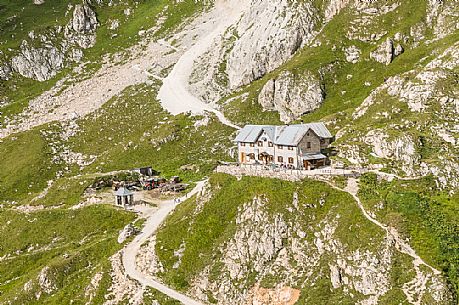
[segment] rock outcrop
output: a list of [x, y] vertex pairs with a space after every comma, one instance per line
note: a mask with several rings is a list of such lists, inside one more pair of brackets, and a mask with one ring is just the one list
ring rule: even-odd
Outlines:
[[360, 61], [361, 51], [357, 47], [353, 45], [344, 49], [345, 55], [347, 61], [354, 64]]
[[305, 73], [300, 76], [296, 76], [289, 72], [284, 72], [276, 79], [269, 80], [262, 89], [257, 100], [265, 110], [274, 110], [279, 112], [281, 120], [287, 123], [298, 118], [303, 114], [307, 113], [316, 109], [320, 106], [324, 99], [324, 94], [319, 80], [310, 73]]
[[72, 18], [67, 25], [65, 31], [65, 36], [70, 43], [73, 43], [85, 49], [94, 46], [96, 39], [96, 31], [98, 24], [97, 18], [95, 13], [87, 3], [85, 0], [84, 4], [77, 4], [74, 9]]
[[252, 2], [251, 7], [234, 29], [234, 34], [237, 38], [228, 56], [226, 72], [229, 80], [229, 87], [233, 89], [246, 85], [278, 67], [293, 55], [297, 50], [315, 37], [318, 20], [317, 13], [309, 2], [280, 0], [270, 1], [258, 0]]
[[[235, 232], [215, 250], [217, 260], [209, 264], [192, 282], [190, 293], [198, 299], [208, 303], [210, 295], [219, 304], [294, 304], [299, 298], [303, 291], [314, 291], [314, 287], [319, 283], [328, 290], [342, 293], [360, 304], [379, 304], [381, 298], [386, 297], [391, 290], [403, 288], [406, 295], [415, 298], [421, 298], [426, 294], [432, 295], [438, 304], [447, 304], [451, 297], [442, 276], [433, 274], [430, 270], [415, 269], [422, 274], [406, 279], [406, 284], [398, 283], [400, 287], [394, 289], [391, 275], [393, 265], [401, 263], [411, 271], [413, 267], [409, 261], [401, 260], [392, 237], [384, 234], [372, 235], [371, 247], [361, 246], [354, 247], [340, 237], [340, 227], [349, 230], [348, 225], [344, 225], [346, 217], [326, 208], [329, 203], [325, 193], [314, 199], [302, 199], [295, 193], [291, 204], [287, 204], [282, 208], [289, 212], [273, 212], [268, 199], [261, 195], [240, 207], [235, 220]], [[306, 296], [300, 299], [307, 304], [316, 304]], [[318, 216], [318, 210], [328, 210], [327, 215]], [[309, 212], [311, 213], [309, 220], [303, 221]], [[359, 222], [357, 231], [364, 230]], [[298, 290], [291, 287], [310, 287]], [[422, 284], [422, 289], [418, 289], [418, 284]], [[267, 289], [264, 283], [270, 283]]]
[[31, 46], [25, 39], [21, 45], [19, 54], [13, 57], [11, 61], [11, 65], [13, 70], [23, 76], [28, 78], [32, 78], [40, 81], [44, 81], [49, 79], [57, 74], [57, 72], [63, 68], [65, 59], [65, 54], [60, 50], [51, 44], [47, 44], [39, 48]]
[[381, 130], [372, 130], [365, 136], [365, 143], [371, 146], [375, 156], [386, 159], [399, 161], [398, 162], [402, 165], [401, 168], [408, 176], [412, 176], [416, 175], [416, 168], [419, 167], [420, 161], [420, 157], [416, 149], [416, 142], [408, 135], [392, 139]]
[[131, 224], [127, 224], [120, 232], [118, 238], [118, 243], [122, 244], [123, 243], [129, 238], [133, 236], [138, 233], [138, 230]]
[[96, 31], [98, 24], [95, 12], [91, 9], [86, 0], [81, 4], [75, 5], [71, 19], [65, 28], [58, 26], [49, 29], [46, 33], [36, 34], [33, 30], [29, 34], [28, 40], [23, 40], [19, 50], [13, 51], [13, 55], [2, 64], [0, 64], [0, 79], [8, 79], [13, 71], [18, 73], [24, 77], [42, 81], [48, 80], [55, 76], [69, 62], [79, 62], [83, 55], [81, 49], [85, 49], [94, 46], [96, 39]]
[[325, 20], [328, 21], [330, 20], [336, 15], [343, 9], [352, 1], [350, 0], [330, 0], [327, 7], [325, 11]]

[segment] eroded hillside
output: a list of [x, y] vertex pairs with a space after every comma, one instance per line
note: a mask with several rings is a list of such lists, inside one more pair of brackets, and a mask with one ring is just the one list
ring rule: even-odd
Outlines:
[[[140, 228], [144, 222], [132, 214], [94, 200], [87, 190], [98, 178], [149, 164], [167, 177], [179, 175], [191, 184], [210, 175], [210, 181], [203, 193], [182, 204], [143, 248], [137, 259], [142, 271], [205, 303], [238, 304], [330, 304], [334, 303], [385, 304], [456, 304], [459, 289], [458, 262], [459, 112], [458, 87], [459, 57], [459, 4], [453, 0], [324, 0], [150, 1], [86, 0], [82, 1], [22, 0], [0, 5], [0, 241], [0, 304], [46, 303], [111, 304], [174, 304], [178, 303], [154, 289], [144, 287], [127, 275], [122, 262], [122, 245], [116, 242], [120, 230], [131, 222]], [[234, 161], [233, 138], [237, 127], [247, 123], [274, 124], [322, 121], [336, 134], [334, 162], [376, 171], [360, 178], [358, 194], [344, 192], [350, 181], [340, 179], [321, 182], [309, 180], [296, 183], [277, 180], [245, 177], [241, 180], [212, 172], [219, 161]], [[427, 263], [420, 264], [403, 250], [393, 236], [397, 236]], [[357, 204], [356, 197], [374, 221], [380, 222], [395, 233], [389, 234], [367, 218]]]

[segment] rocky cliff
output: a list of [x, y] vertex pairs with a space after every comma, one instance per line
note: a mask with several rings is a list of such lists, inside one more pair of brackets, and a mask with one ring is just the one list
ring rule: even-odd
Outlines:
[[96, 39], [96, 31], [98, 24], [96, 14], [89, 4], [86, 0], [81, 4], [71, 5], [70, 3], [66, 12], [72, 16], [65, 27], [60, 25], [49, 28], [43, 32], [37, 33], [33, 30], [28, 33], [28, 37], [22, 41], [19, 49], [11, 52], [10, 58], [6, 57], [0, 65], [0, 78], [5, 80], [11, 77], [11, 74], [15, 72], [24, 77], [42, 81], [48, 80], [53, 77], [68, 64], [72, 62], [79, 62], [83, 56], [82, 50], [94, 46]]
[[[164, 269], [152, 271], [170, 281], [174, 279], [171, 274], [189, 279], [189, 293], [205, 302], [216, 302], [220, 304], [257, 304], [269, 298], [274, 304], [321, 304], [325, 299], [329, 302], [344, 300], [356, 304], [378, 304], [408, 298], [414, 301], [431, 300], [436, 304], [450, 304], [452, 296], [447, 284], [441, 276], [413, 264], [410, 258], [399, 252], [394, 239], [360, 216], [357, 207], [348, 196], [335, 194], [322, 183], [309, 181], [298, 184], [282, 182], [283, 189], [274, 194], [266, 190], [281, 182], [264, 179], [244, 178], [238, 183], [234, 178], [213, 177], [211, 187], [206, 194], [180, 208], [173, 221], [184, 228], [177, 230], [166, 224], [157, 236], [156, 249]], [[212, 246], [204, 246], [197, 253], [191, 241], [195, 241], [208, 214], [219, 217], [218, 223], [224, 227], [218, 229], [219, 235], [208, 241]], [[227, 202], [235, 206], [227, 216], [217, 216], [211, 212], [223, 206]], [[247, 195], [224, 200], [222, 196], [237, 192], [248, 184], [252, 185]], [[166, 256], [168, 252], [180, 253], [180, 259]], [[196, 260], [203, 260], [191, 269], [188, 264]], [[185, 214], [192, 206], [197, 206], [191, 214]], [[399, 275], [399, 268], [406, 270]]]

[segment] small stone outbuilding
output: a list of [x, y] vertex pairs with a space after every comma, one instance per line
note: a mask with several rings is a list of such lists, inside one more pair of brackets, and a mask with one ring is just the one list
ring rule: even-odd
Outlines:
[[119, 206], [127, 207], [128, 206], [132, 206], [134, 202], [134, 193], [126, 188], [122, 187], [120, 187], [115, 193], [115, 204]]

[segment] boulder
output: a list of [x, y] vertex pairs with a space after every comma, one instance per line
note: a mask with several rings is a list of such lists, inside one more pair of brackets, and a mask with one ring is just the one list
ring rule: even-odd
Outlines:
[[58, 49], [51, 45], [47, 44], [42, 47], [37, 48], [35, 47], [29, 46], [28, 42], [24, 40], [21, 45], [19, 54], [13, 57], [11, 61], [11, 66], [13, 70], [25, 77], [35, 79], [40, 81], [44, 81], [49, 79], [56, 75], [59, 70], [63, 68], [64, 64], [64, 54]]
[[125, 240], [132, 236], [136, 235], [138, 233], [138, 229], [137, 229], [131, 224], [127, 224], [120, 232], [118, 238], [118, 243], [122, 244]]
[[394, 51], [394, 47], [393, 40], [389, 38], [385, 41], [385, 42], [380, 45], [376, 50], [370, 53], [370, 58], [371, 58], [378, 62], [383, 64], [388, 65], [392, 62], [395, 56]]
[[273, 79], [268, 81], [259, 94], [258, 101], [265, 110], [274, 110], [279, 112], [282, 121], [288, 123], [296, 119], [302, 115], [318, 108], [322, 103], [324, 99], [324, 94], [321, 87], [320, 81], [308, 72], [300, 76], [296, 76], [290, 72], [283, 72], [277, 79]]

